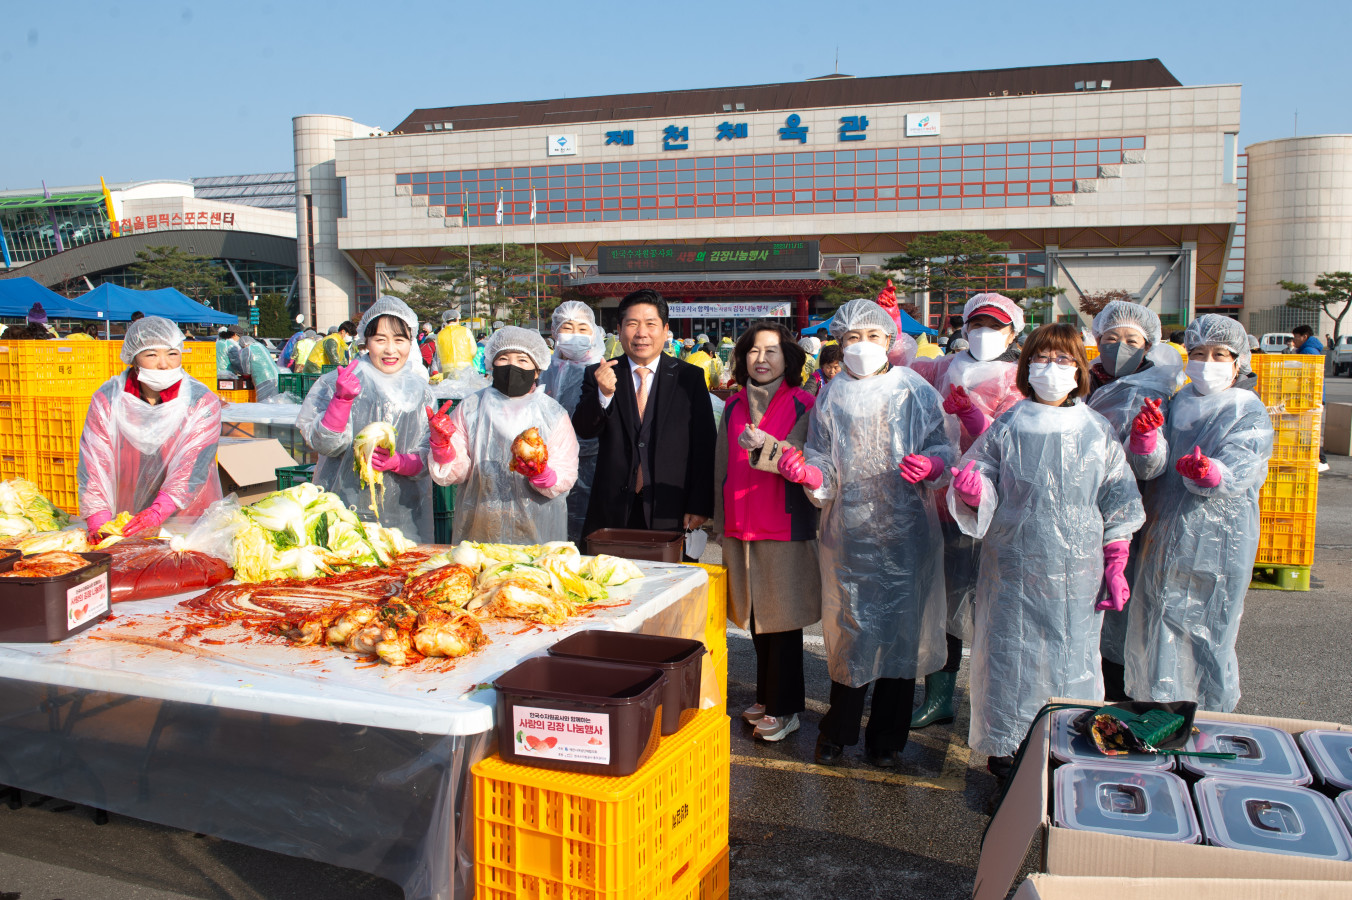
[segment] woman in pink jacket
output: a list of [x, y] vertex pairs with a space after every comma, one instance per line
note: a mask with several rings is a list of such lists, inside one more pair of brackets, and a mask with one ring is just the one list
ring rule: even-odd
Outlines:
[[726, 402], [715, 447], [715, 496], [714, 535], [719, 536], [728, 573], [728, 617], [751, 633], [757, 659], [756, 703], [742, 713], [757, 739], [777, 742], [799, 728], [798, 713], [804, 710], [803, 629], [821, 619], [820, 571], [816, 545], [818, 512], [803, 490], [780, 475], [777, 463], [787, 447], [801, 451], [806, 441], [809, 415], [816, 399], [801, 387], [805, 353], [782, 325], [760, 321], [741, 336], [733, 353], [733, 378], [743, 388]]

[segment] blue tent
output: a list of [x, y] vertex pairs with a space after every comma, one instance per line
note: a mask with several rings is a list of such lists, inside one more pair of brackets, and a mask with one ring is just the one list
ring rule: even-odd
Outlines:
[[100, 313], [82, 300], [72, 300], [66, 298], [26, 276], [0, 279], [0, 316], [13, 317], [25, 317], [35, 303], [40, 303], [49, 318], [78, 319], [101, 319]]
[[176, 289], [170, 288], [147, 291], [139, 291], [105, 283], [80, 297], [78, 301], [99, 311], [99, 316], [112, 321], [129, 321], [134, 312], [139, 311], [147, 315], [161, 316], [181, 324], [213, 324], [222, 325], [237, 324], [238, 317], [212, 308], [191, 299]]
[[[937, 330], [924, 326], [909, 315], [903, 310], [899, 310], [903, 333], [912, 336], [923, 334], [933, 336], [938, 334]], [[812, 335], [823, 336], [829, 334], [830, 323], [834, 319], [834, 315], [824, 321], [801, 330], [801, 335], [806, 336]]]

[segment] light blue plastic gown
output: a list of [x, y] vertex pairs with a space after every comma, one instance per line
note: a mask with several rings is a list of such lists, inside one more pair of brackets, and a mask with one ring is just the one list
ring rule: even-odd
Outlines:
[[[935, 505], [935, 492], [947, 482], [947, 466], [956, 456], [956, 434], [942, 410], [942, 398], [924, 379], [906, 367], [895, 367], [884, 373], [857, 380], [844, 371], [833, 379], [814, 407], [805, 454], [808, 462], [823, 471], [823, 487], [808, 494], [824, 510], [819, 545], [822, 575], [822, 624], [831, 679], [856, 688], [882, 678], [917, 678], [940, 670], [946, 661], [943, 541]], [[938, 480], [912, 485], [899, 474], [901, 460], [914, 453], [945, 459], [945, 475]]]
[[262, 343], [248, 336], [240, 337], [240, 343], [236, 354], [237, 366], [243, 374], [251, 377], [255, 387], [257, 402], [265, 402], [277, 395], [279, 370], [267, 349]]
[[[1251, 391], [1235, 387], [1204, 397], [1188, 384], [1174, 398], [1154, 454], [1144, 460], [1144, 477], [1155, 479], [1146, 493], [1151, 524], [1145, 534], [1132, 597], [1127, 607], [1126, 688], [1133, 699], [1161, 701], [1192, 700], [1205, 710], [1233, 711], [1241, 695], [1235, 645], [1259, 540], [1259, 496], [1273, 448], [1273, 429], [1264, 403]], [[1204, 488], [1177, 473], [1175, 462], [1198, 447], [1221, 470], [1222, 480], [1216, 488]]]
[[[1149, 368], [1119, 378], [1095, 391], [1087, 401], [1088, 405], [1107, 419], [1124, 451], [1130, 436], [1131, 426], [1146, 399], [1160, 399], [1160, 412], [1167, 416], [1171, 399], [1183, 383], [1184, 377], [1181, 357], [1172, 346], [1156, 344], [1146, 356], [1153, 363]], [[1107, 611], [1104, 615], [1100, 646], [1103, 657], [1120, 665], [1126, 660], [1124, 656], [1128, 613]], [[1142, 540], [1147, 528], [1143, 528], [1135, 537], [1126, 575], [1129, 584], [1134, 584]], [[1139, 477], [1140, 458], [1128, 454], [1128, 464]], [[1144, 496], [1146, 488], [1138, 484]]]
[[[410, 360], [400, 371], [390, 376], [379, 371], [363, 352], [357, 371], [362, 390], [352, 406], [347, 427], [341, 432], [330, 431], [321, 421], [334, 394], [338, 371], [325, 373], [310, 391], [297, 417], [297, 427], [311, 447], [321, 455], [314, 474], [314, 483], [338, 495], [363, 521], [376, 522], [387, 528], [398, 528], [406, 538], [418, 543], [434, 542], [432, 484], [427, 465], [430, 448], [430, 436], [425, 409], [434, 403], [429, 387]], [[362, 487], [354, 466], [353, 438], [367, 426], [379, 420], [393, 425], [396, 433], [396, 452], [419, 454], [425, 464], [422, 472], [413, 478], [384, 472], [384, 497], [379, 518], [372, 512], [369, 488]]]
[[964, 532], [982, 540], [971, 657], [971, 719], [968, 742], [973, 750], [994, 757], [1014, 754], [1038, 710], [1053, 696], [1094, 700], [1103, 698], [1099, 651], [1100, 613], [1094, 610], [1103, 574], [1103, 546], [1130, 538], [1145, 520], [1138, 488], [1108, 421], [1082, 403], [1055, 408], [1024, 400], [998, 418], [956, 465], [961, 468], [974, 459], [984, 487], [979, 510], [970, 508], [950, 490], [949, 509]]

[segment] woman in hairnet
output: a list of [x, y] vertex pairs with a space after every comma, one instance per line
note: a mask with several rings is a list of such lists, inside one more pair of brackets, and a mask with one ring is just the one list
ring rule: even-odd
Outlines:
[[122, 533], [129, 536], [143, 531], [153, 535], [167, 522], [194, 519], [223, 495], [215, 461], [221, 426], [221, 402], [208, 387], [187, 375], [181, 365], [182, 332], [171, 320], [149, 315], [128, 326], [120, 357], [130, 367], [101, 386], [92, 397], [81, 438], [77, 473], [80, 508], [92, 537], [103, 525], [123, 511], [135, 514]]
[[989, 756], [988, 769], [1000, 779], [1008, 776], [1014, 754], [1038, 710], [1053, 696], [1094, 700], [1103, 698], [1099, 652], [1100, 608], [1121, 608], [1130, 594], [1124, 576], [1131, 536], [1145, 521], [1141, 500], [1123, 450], [1107, 421], [1082, 402], [1089, 389], [1089, 370], [1082, 340], [1072, 325], [1044, 325], [1029, 337], [1019, 363], [1017, 381], [1026, 398], [991, 424], [954, 469], [948, 497], [949, 510], [963, 532], [982, 540], [971, 657], [971, 749]]
[[[313, 478], [315, 484], [339, 496], [362, 520], [399, 529], [406, 538], [417, 543], [431, 543], [434, 539], [432, 494], [428, 463], [430, 449], [428, 424], [434, 402], [425, 377], [411, 361], [418, 322], [416, 314], [400, 299], [381, 295], [361, 319], [357, 330], [366, 350], [348, 364], [321, 377], [308, 394], [297, 418], [297, 428], [320, 457]], [[368, 426], [382, 422], [394, 429], [395, 452], [379, 447], [371, 456], [371, 467], [383, 473], [383, 498], [378, 505], [379, 513], [372, 509], [369, 486], [363, 485], [355, 463], [357, 439]]]
[[241, 334], [238, 338], [238, 343], [232, 350], [234, 357], [234, 367], [243, 375], [250, 377], [253, 381], [257, 402], [265, 402], [278, 395], [278, 383], [279, 369], [267, 349], [261, 342], [246, 334]]
[[1250, 354], [1245, 330], [1236, 320], [1210, 313], [1194, 320], [1185, 331], [1184, 343], [1190, 357], [1185, 371], [1192, 381], [1174, 396], [1164, 422], [1147, 407], [1136, 418], [1146, 437], [1132, 446], [1143, 479], [1156, 479], [1147, 497], [1151, 523], [1144, 537], [1128, 618], [1126, 645], [1126, 689], [1131, 698], [1154, 701], [1194, 700], [1202, 709], [1232, 712], [1240, 697], [1236, 638], [1259, 541], [1259, 495], [1273, 447], [1273, 429], [1264, 403], [1240, 382]]
[[[565, 301], [555, 310], [552, 317], [552, 331], [555, 344], [553, 357], [540, 378], [540, 385], [547, 395], [559, 403], [570, 417], [575, 410], [580, 398], [583, 374], [586, 366], [602, 361], [603, 338], [591, 308], [579, 301]], [[596, 466], [599, 444], [598, 438], [579, 442], [577, 477], [567, 498], [569, 540], [580, 542]]]
[[[1120, 443], [1126, 448], [1131, 441], [1141, 442], [1142, 436], [1133, 429], [1133, 423], [1146, 400], [1150, 400], [1153, 412], [1162, 422], [1171, 399], [1183, 382], [1182, 360], [1174, 349], [1160, 344], [1161, 330], [1159, 317], [1141, 304], [1112, 300], [1093, 320], [1091, 329], [1099, 348], [1099, 356], [1090, 369], [1090, 394], [1087, 404], [1107, 419]], [[1113, 701], [1128, 700], [1124, 683], [1124, 655], [1127, 613], [1107, 610], [1104, 614], [1100, 643], [1106, 700]], [[1140, 544], [1149, 526], [1135, 533], [1126, 577], [1129, 586], [1134, 585], [1136, 568], [1139, 564]], [[1139, 457], [1128, 455], [1128, 464], [1134, 466]], [[1137, 483], [1144, 497], [1146, 485]]]
[[821, 722], [815, 757], [820, 764], [838, 764], [845, 747], [857, 743], [866, 694], [873, 684], [873, 699], [865, 739], [867, 759], [876, 766], [895, 767], [909, 735], [915, 679], [941, 669], [945, 658], [944, 629], [945, 610], [942, 544], [935, 505], [936, 489], [947, 481], [948, 465], [956, 458], [955, 431], [947, 427], [938, 393], [909, 368], [890, 366], [887, 353], [897, 335], [895, 321], [872, 300], [860, 298], [844, 304], [832, 319], [831, 332], [843, 347], [844, 370], [815, 403], [804, 456], [790, 447], [780, 458], [779, 472], [790, 480], [804, 485], [813, 501], [824, 510], [819, 542], [822, 584], [822, 624], [831, 682], [830, 709]]
[[[959, 451], [966, 452], [994, 419], [1025, 398], [1017, 386], [1019, 351], [1014, 342], [1024, 327], [1023, 311], [1013, 300], [997, 293], [981, 293], [970, 298], [964, 307], [962, 332], [966, 345], [960, 353], [917, 359], [910, 366], [944, 396], [943, 408], [960, 430]], [[940, 524], [943, 532], [945, 575], [948, 616], [946, 626], [947, 657], [943, 668], [925, 678], [925, 700], [912, 717], [912, 728], [952, 722], [955, 716], [953, 695], [965, 640], [970, 640], [980, 555], [980, 542], [958, 528], [948, 510], [946, 495], [941, 491], [938, 499]]]
[[[464, 399], [448, 417], [443, 409], [431, 421], [434, 461], [432, 472], [437, 485], [459, 484], [453, 527], [455, 541], [535, 544], [568, 539], [568, 505], [565, 497], [577, 479], [580, 448], [567, 411], [536, 384], [549, 354], [540, 333], [509, 325], [493, 333], [483, 347], [493, 384]], [[546, 468], [532, 477], [512, 470], [514, 440], [531, 428], [537, 429], [549, 452]]]

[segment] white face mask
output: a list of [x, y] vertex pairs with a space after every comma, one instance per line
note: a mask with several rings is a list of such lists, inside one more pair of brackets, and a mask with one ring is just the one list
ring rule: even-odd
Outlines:
[[1007, 335], [1000, 330], [982, 327], [970, 331], [968, 335], [969, 351], [973, 357], [980, 361], [989, 361], [995, 359], [1005, 352], [1008, 346]]
[[180, 382], [184, 374], [184, 370], [180, 367], [169, 369], [146, 369], [138, 366], [137, 377], [140, 384], [157, 391], [162, 391]]
[[582, 334], [565, 334], [556, 339], [555, 349], [564, 359], [579, 360], [586, 356], [592, 345], [592, 337]]
[[869, 341], [859, 341], [843, 349], [843, 365], [855, 378], [865, 378], [877, 372], [888, 361], [886, 349]]
[[1235, 368], [1232, 362], [1189, 360], [1185, 370], [1199, 394], [1205, 396], [1220, 392], [1230, 387], [1235, 379]]
[[1055, 363], [1029, 363], [1028, 380], [1040, 400], [1047, 402], [1054, 402], [1062, 399], [1077, 387], [1077, 368], [1073, 366], [1062, 366]]

